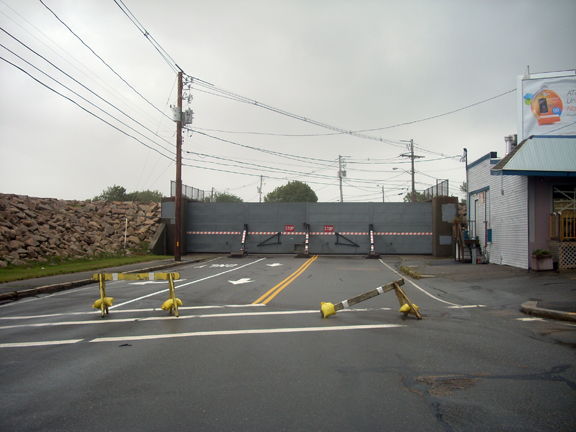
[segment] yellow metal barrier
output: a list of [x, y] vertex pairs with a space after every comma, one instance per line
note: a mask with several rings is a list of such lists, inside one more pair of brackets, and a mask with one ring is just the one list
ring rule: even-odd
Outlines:
[[100, 298], [91, 306], [96, 309], [100, 309], [103, 317], [109, 313], [109, 307], [113, 305], [114, 298], [106, 296], [106, 281], [129, 280], [167, 280], [169, 285], [169, 299], [164, 302], [161, 307], [164, 310], [168, 310], [171, 315], [173, 310], [178, 318], [178, 306], [182, 306], [181, 300], [175, 297], [175, 293], [174, 280], [180, 279], [180, 273], [136, 273], [132, 274], [118, 273], [101, 273], [92, 275], [92, 280], [99, 282]]

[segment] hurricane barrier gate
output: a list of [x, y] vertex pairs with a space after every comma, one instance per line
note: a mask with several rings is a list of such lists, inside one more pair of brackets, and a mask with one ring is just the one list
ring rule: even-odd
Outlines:
[[[444, 232], [451, 233], [451, 220], [456, 216], [456, 202], [439, 203], [438, 207], [432, 202], [404, 203], [205, 203], [188, 201], [183, 207], [183, 249], [188, 253], [236, 253], [240, 251], [250, 253], [291, 254], [307, 251], [311, 254], [368, 254], [375, 251], [379, 254], [433, 254], [434, 242], [450, 248], [452, 240], [450, 234], [442, 236], [435, 218], [449, 228]], [[162, 204], [162, 218], [174, 222], [174, 202], [167, 201]]]

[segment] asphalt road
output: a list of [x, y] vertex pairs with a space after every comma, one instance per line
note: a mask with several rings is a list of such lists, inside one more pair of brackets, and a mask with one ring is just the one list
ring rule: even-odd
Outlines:
[[[463, 281], [441, 278], [406, 280], [404, 291], [424, 316], [422, 320], [400, 314], [397, 297], [390, 291], [328, 318], [320, 318], [320, 301], [337, 303], [403, 277], [397, 273], [395, 257], [373, 260], [338, 257], [315, 257], [308, 260], [284, 256], [240, 259], [217, 258], [212, 261], [177, 267], [182, 279], [176, 282], [176, 294], [183, 302], [178, 319], [159, 308], [168, 297], [166, 281], [109, 281], [106, 292], [116, 300], [105, 319], [90, 307], [99, 296], [97, 284], [0, 305], [0, 431], [146, 431], [150, 430], [267, 431], [341, 430], [346, 431], [572, 431], [576, 422], [576, 328], [574, 324], [528, 317], [517, 310], [522, 298], [513, 279]], [[573, 280], [559, 280], [555, 289], [573, 290]]]

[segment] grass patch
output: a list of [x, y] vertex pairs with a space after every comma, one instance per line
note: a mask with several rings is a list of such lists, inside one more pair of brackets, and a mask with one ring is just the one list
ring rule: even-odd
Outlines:
[[113, 256], [97, 257], [90, 259], [74, 259], [48, 262], [44, 263], [34, 263], [27, 267], [20, 267], [10, 266], [0, 269], [0, 283], [43, 277], [50, 276], [96, 270], [104, 268], [113, 267], [157, 260], [173, 259], [173, 256], [135, 254], [131, 256]]
[[414, 279], [421, 279], [422, 277], [422, 275], [418, 272], [407, 266], [401, 265], [399, 268], [400, 271], [405, 274], [409, 276]]

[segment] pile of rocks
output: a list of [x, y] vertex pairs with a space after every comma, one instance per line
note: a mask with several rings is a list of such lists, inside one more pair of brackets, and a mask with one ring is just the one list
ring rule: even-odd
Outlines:
[[16, 265], [25, 265], [27, 261], [45, 262], [52, 257], [71, 258], [84, 258], [105, 253], [116, 253], [125, 248], [133, 248], [151, 240], [160, 223], [161, 203], [68, 201], [53, 199], [35, 198], [24, 196], [0, 194], [0, 267], [4, 267], [9, 263]]

